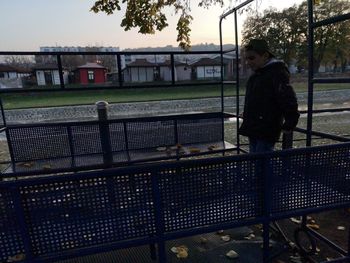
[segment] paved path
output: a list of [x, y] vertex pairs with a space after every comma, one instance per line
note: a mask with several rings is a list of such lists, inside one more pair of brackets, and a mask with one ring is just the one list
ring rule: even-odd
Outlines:
[[[110, 118], [120, 118], [136, 116], [156, 115], [177, 114], [185, 112], [198, 112], [221, 111], [221, 103], [220, 98], [209, 98], [205, 99], [180, 100], [162, 101], [141, 102], [133, 103], [124, 103], [110, 104], [109, 113]], [[97, 120], [97, 113], [95, 105], [83, 105], [81, 106], [58, 107], [38, 108], [32, 109], [10, 110], [5, 110], [6, 120], [9, 123], [27, 123], [40, 122], [86, 120]], [[318, 92], [314, 94], [314, 109], [325, 108], [350, 107], [350, 90], [336, 90], [334, 91], [328, 91]], [[236, 101], [235, 97], [225, 98], [225, 111], [231, 112], [235, 112]], [[299, 109], [303, 110], [307, 109], [307, 93], [298, 93]], [[244, 98], [240, 96], [240, 108], [242, 108]]]

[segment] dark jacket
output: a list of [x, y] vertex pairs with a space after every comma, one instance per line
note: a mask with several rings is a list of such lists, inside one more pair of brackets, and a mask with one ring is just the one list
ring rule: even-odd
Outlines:
[[239, 134], [256, 139], [265, 140], [271, 142], [276, 142], [280, 136], [281, 130], [292, 130], [296, 127], [299, 117], [296, 95], [292, 87], [289, 83], [290, 74], [284, 62], [273, 59], [265, 66], [257, 70], [249, 79], [247, 84], [243, 117], [243, 122], [239, 130]]

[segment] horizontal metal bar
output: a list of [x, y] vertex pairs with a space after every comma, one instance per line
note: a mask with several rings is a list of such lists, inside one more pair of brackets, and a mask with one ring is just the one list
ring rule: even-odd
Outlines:
[[232, 84], [236, 85], [237, 83], [237, 81], [223, 81], [223, 84]]
[[[336, 135], [333, 135], [321, 132], [313, 131], [311, 131], [311, 134], [317, 136], [319, 136], [323, 138], [330, 139], [340, 142], [350, 142], [350, 138], [348, 138]], [[298, 128], [299, 127], [295, 128], [295, 131], [300, 132], [306, 134], [307, 134], [307, 130], [306, 129]]]
[[248, 4], [254, 1], [255, 0], [250, 0], [246, 1], [230, 10], [222, 15], [220, 17], [221, 20], [228, 16], [229, 15], [242, 8]]
[[312, 23], [311, 22], [311, 27], [315, 28], [328, 25], [331, 24], [339, 22], [342, 22], [350, 19], [350, 13], [347, 14], [334, 16], [323, 20]]
[[235, 46], [234, 48], [226, 50], [223, 50], [223, 54], [227, 53], [234, 52], [237, 50]]
[[[312, 110], [312, 113], [326, 113], [339, 112], [350, 111], [350, 108], [337, 108], [331, 109], [333, 108], [328, 108], [326, 109]], [[299, 111], [299, 113], [304, 114], [309, 112], [306, 110], [301, 110], [303, 111]]]
[[[233, 114], [226, 112], [207, 112], [203, 113], [189, 113], [169, 115], [152, 116], [144, 117], [139, 117], [123, 118], [104, 121], [110, 123], [132, 122], [153, 121], [179, 120], [193, 119], [195, 120], [211, 118], [230, 118], [234, 116]], [[14, 129], [30, 127], [54, 127], [58, 126], [65, 127], [72, 126], [95, 125], [101, 123], [97, 120], [90, 121], [81, 121], [77, 122], [75, 121], [59, 122], [37, 123], [11, 124], [7, 125], [7, 129]]]
[[321, 241], [325, 243], [332, 248], [341, 254], [345, 256], [347, 253], [347, 251], [346, 251], [330, 240], [316, 231], [310, 228], [311, 227], [306, 227], [307, 229], [310, 233], [311, 234]]
[[314, 78], [312, 81], [312, 83], [350, 83], [350, 78]]
[[219, 54], [222, 52], [219, 50], [215, 51], [136, 51], [132, 52], [120, 51], [115, 52], [109, 51], [103, 52], [105, 51], [84, 51], [80, 52], [70, 51], [57, 51], [53, 52], [45, 51], [47, 52], [33, 51], [0, 51], [0, 55], [51, 55], [55, 56], [60, 55], [170, 55], [172, 54], [177, 55], [181, 55], [204, 54]]

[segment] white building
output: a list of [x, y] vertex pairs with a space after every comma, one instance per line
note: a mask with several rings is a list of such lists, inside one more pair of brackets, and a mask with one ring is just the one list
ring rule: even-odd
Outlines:
[[[61, 84], [59, 75], [59, 71], [57, 65], [44, 65], [40, 66], [37, 66], [33, 68], [37, 80], [37, 84], [40, 86], [47, 85], [59, 85]], [[63, 71], [63, 80], [65, 84], [68, 83], [68, 71], [64, 70]]]

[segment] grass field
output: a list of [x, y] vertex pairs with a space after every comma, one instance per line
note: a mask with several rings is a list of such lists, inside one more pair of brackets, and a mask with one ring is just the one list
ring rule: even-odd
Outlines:
[[[208, 86], [184, 86], [161, 88], [154, 88], [150, 87], [144, 88], [133, 88], [94, 90], [66, 91], [40, 92], [33, 92], [5, 94], [1, 94], [2, 101], [5, 109], [41, 107], [61, 106], [76, 105], [93, 104], [97, 101], [104, 100], [110, 103], [149, 101], [183, 99], [206, 98], [218, 97], [221, 96], [221, 85], [210, 85]], [[350, 84], [324, 84], [316, 86], [314, 91], [342, 89], [350, 89]], [[291, 82], [296, 92], [307, 92], [307, 82]], [[232, 85], [224, 85], [224, 96], [232, 96], [236, 95], [236, 88]], [[242, 82], [240, 90], [240, 95], [244, 95], [244, 82]]]

